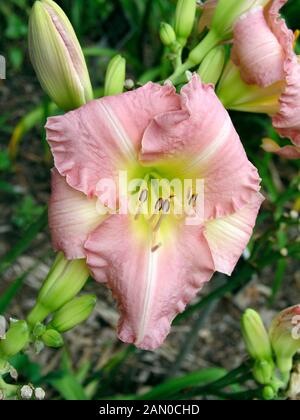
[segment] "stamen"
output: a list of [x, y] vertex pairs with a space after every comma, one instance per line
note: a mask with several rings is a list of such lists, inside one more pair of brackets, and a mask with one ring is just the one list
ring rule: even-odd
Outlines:
[[154, 227], [153, 231], [156, 232], [159, 230], [163, 220], [168, 212], [169, 212], [170, 208], [170, 201], [168, 200], [162, 200], [162, 202], [161, 209], [163, 213], [160, 216], [155, 226]]
[[139, 197], [139, 201], [142, 203], [146, 202], [148, 198], [148, 191], [149, 190], [145, 189], [143, 190], [142, 190]]
[[170, 208], [170, 201], [168, 200], [164, 200], [162, 204], [162, 210], [164, 214], [165, 212], [165, 214], [169, 212]]
[[139, 196], [139, 199], [140, 203], [138, 205], [134, 219], [137, 220], [138, 220], [139, 217], [141, 212], [142, 206], [147, 200], [148, 198], [148, 191], [149, 190], [146, 189], [142, 190]]
[[151, 216], [149, 220], [149, 224], [150, 223], [154, 222], [155, 218], [157, 218], [158, 213], [161, 211], [163, 202], [163, 199], [160, 197], [157, 201], [154, 208], [154, 212]]
[[161, 214], [156, 224], [153, 229], [154, 232], [157, 232], [159, 230], [163, 220], [165, 216], [165, 214]]
[[160, 197], [157, 201], [155, 205], [155, 211], [158, 212], [162, 209], [163, 201], [164, 200]]

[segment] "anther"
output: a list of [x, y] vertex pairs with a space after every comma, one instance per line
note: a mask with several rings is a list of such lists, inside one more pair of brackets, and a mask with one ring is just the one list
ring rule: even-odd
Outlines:
[[170, 209], [170, 201], [168, 200], [164, 200], [162, 204], [162, 209], [163, 213], [168, 213]]
[[136, 213], [134, 219], [137, 220], [138, 220], [139, 217], [142, 209], [142, 205], [147, 201], [148, 197], [148, 191], [149, 190], [145, 189], [143, 190], [142, 190], [139, 196], [139, 201]]
[[159, 243], [157, 244], [151, 248], [151, 252], [153, 252], [153, 253], [157, 251], [162, 245], [162, 243]]
[[189, 203], [187, 203], [191, 206], [195, 206], [198, 198], [198, 194], [193, 194], [189, 200]]
[[162, 209], [162, 207], [164, 200], [160, 197], [157, 201], [155, 205], [155, 211], [158, 212]]
[[149, 190], [145, 189], [143, 190], [142, 190], [139, 197], [139, 201], [142, 203], [146, 202], [148, 198], [148, 191]]

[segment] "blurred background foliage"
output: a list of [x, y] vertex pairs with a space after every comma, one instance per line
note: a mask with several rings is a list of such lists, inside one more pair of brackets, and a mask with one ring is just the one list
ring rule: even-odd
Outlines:
[[[250, 158], [259, 169], [267, 201], [259, 217], [256, 232], [244, 257], [230, 280], [220, 275], [187, 310], [176, 319], [173, 334], [161, 351], [153, 355], [115, 341], [113, 328], [116, 314], [110, 312], [111, 298], [101, 290], [100, 297], [107, 305], [99, 308], [91, 323], [69, 338], [69, 344], [63, 352], [50, 353], [43, 357], [23, 355], [12, 361], [24, 381], [46, 386], [53, 398], [74, 399], [86, 399], [125, 396], [129, 398], [184, 398], [189, 397], [248, 398], [260, 391], [252, 384], [249, 391], [250, 366], [244, 360], [240, 341], [239, 318], [246, 305], [251, 304], [264, 312], [267, 320], [279, 309], [299, 302], [300, 288], [299, 262], [300, 256], [299, 219], [295, 214], [300, 211], [300, 193], [299, 162], [283, 160], [265, 153], [260, 149], [261, 139], [266, 136], [278, 139], [267, 116], [231, 113], [233, 120]], [[27, 24], [32, 0], [7, 0], [0, 2], [0, 54], [5, 56], [7, 61], [7, 80], [0, 84], [0, 237], [0, 314], [8, 314], [21, 317], [28, 310], [53, 257], [46, 228], [47, 223], [46, 206], [49, 194], [51, 160], [45, 140], [43, 127], [47, 116], [57, 111], [41, 91], [28, 58], [27, 45]], [[136, 82], [144, 83], [149, 80], [159, 80], [168, 74], [169, 64], [159, 39], [159, 25], [161, 21], [172, 22], [176, 0], [57, 0], [69, 17], [84, 49], [94, 87], [102, 89], [107, 62], [119, 51], [127, 58], [128, 76]], [[300, 0], [290, 0], [283, 10], [290, 27], [295, 31], [300, 25]], [[92, 281], [87, 288], [95, 291]], [[38, 265], [40, 271], [33, 275]], [[49, 362], [51, 369], [44, 369]]]

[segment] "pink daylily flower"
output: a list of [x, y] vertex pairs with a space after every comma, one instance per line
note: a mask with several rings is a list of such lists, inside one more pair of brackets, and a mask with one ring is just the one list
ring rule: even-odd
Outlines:
[[232, 55], [233, 62], [240, 67], [241, 75], [245, 82], [249, 84], [255, 84], [264, 87], [269, 86], [285, 78], [284, 68], [286, 61], [289, 60], [290, 51], [293, 40], [293, 34], [287, 28], [284, 20], [279, 18], [279, 10], [285, 4], [287, 0], [273, 0], [264, 8], [261, 6], [254, 8], [239, 18], [234, 27], [234, 33]]
[[[119, 338], [127, 343], [133, 343], [140, 348], [152, 350], [160, 346], [169, 332], [172, 320], [196, 295], [205, 283], [209, 281], [215, 271], [231, 274], [250, 238], [263, 197], [260, 193], [260, 180], [256, 168], [249, 162], [228, 114], [216, 96], [211, 85], [202, 84], [198, 76], [194, 75], [178, 96], [173, 86], [150, 83], [134, 91], [93, 101], [82, 107], [63, 116], [49, 118], [46, 127], [48, 140], [54, 156], [55, 168], [52, 173], [52, 193], [49, 212], [49, 220], [54, 248], [63, 252], [68, 259], [85, 258], [92, 274], [97, 281], [108, 285], [117, 301], [121, 315], [118, 327]], [[119, 170], [126, 171], [130, 176], [142, 172], [145, 178], [154, 173], [163, 178], [184, 177], [204, 180], [204, 215], [202, 223], [197, 225], [187, 225], [185, 215], [178, 217], [165, 213], [164, 205], [159, 208], [159, 214], [150, 216], [115, 213], [99, 214], [97, 203], [102, 199], [97, 187], [98, 182], [106, 178], [115, 179]], [[142, 190], [138, 195], [136, 204], [151, 198]], [[159, 197], [170, 207], [173, 201], [171, 197]], [[156, 217], [160, 218], [155, 226], [152, 219]]]
[[[300, 146], [300, 66], [298, 58], [294, 51], [294, 33], [287, 28], [285, 20], [280, 17], [279, 11], [288, 0], [270, 0], [264, 8], [258, 7], [241, 16], [235, 25], [234, 30], [233, 48], [231, 57], [233, 61], [239, 68], [241, 77], [247, 84], [259, 86], [263, 88], [274, 87], [274, 92], [281, 83], [282, 85], [281, 93], [276, 100], [278, 111], [272, 115], [272, 122], [274, 127], [281, 136], [289, 138], [296, 146]], [[263, 96], [263, 90], [260, 95]]]
[[[230, 22], [229, 28], [231, 32], [231, 26], [239, 16], [249, 11], [258, 6], [263, 6], [271, 0], [236, 0], [230, 4], [224, 2], [222, 6], [222, 10], [223, 14], [221, 22], [222, 24], [227, 25], [226, 21], [229, 16]], [[212, 25], [215, 13], [220, 0], [206, 0], [203, 5], [200, 2], [200, 9], [202, 10], [198, 27], [200, 33], [206, 28], [210, 29]], [[226, 10], [224, 10], [224, 4], [229, 8]]]

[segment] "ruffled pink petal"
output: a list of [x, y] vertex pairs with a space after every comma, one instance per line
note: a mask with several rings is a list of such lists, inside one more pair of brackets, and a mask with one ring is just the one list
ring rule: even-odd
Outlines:
[[283, 147], [273, 152], [283, 158], [291, 160], [296, 160], [300, 159], [300, 148], [294, 146], [290, 146], [288, 145]]
[[119, 338], [126, 343], [133, 343], [140, 348], [152, 350], [160, 346], [169, 332], [171, 323], [176, 314], [183, 311], [187, 303], [191, 301], [206, 282], [211, 278], [214, 269], [211, 255], [207, 243], [200, 230], [187, 226], [180, 226], [172, 239], [167, 237], [164, 244], [156, 252], [151, 252], [152, 241], [134, 230], [136, 222], [131, 221], [127, 216], [117, 215], [108, 219], [94, 232], [90, 236], [85, 245], [88, 265], [96, 280], [107, 283], [117, 301], [121, 315], [118, 327]]
[[280, 108], [278, 113], [273, 117], [272, 121], [274, 127], [282, 137], [286, 137], [292, 140], [292, 141], [296, 146], [300, 146], [300, 65], [298, 61], [298, 58], [294, 51], [294, 36], [292, 31], [287, 28], [284, 20], [279, 17], [278, 11], [286, 2], [286, 0], [274, 0], [270, 7], [269, 14], [273, 30], [277, 35], [277, 37], [281, 36], [281, 44], [284, 45], [285, 57], [284, 67], [285, 81], [285, 87], [280, 97], [279, 102]]
[[269, 86], [278, 81], [284, 79], [284, 67], [285, 53], [283, 48], [285, 48], [284, 35], [281, 31], [286, 29], [275, 25], [274, 13], [266, 18], [262, 7], [251, 9], [248, 13], [241, 16], [234, 27], [234, 42], [232, 52], [232, 59], [234, 63], [240, 67], [242, 79], [249, 84], [254, 84], [263, 87]]
[[243, 147], [228, 114], [215, 94], [213, 86], [202, 84], [198, 76], [194, 75], [190, 83], [181, 90], [181, 110], [157, 116], [146, 130], [142, 143], [141, 159], [146, 163], [154, 163], [158, 165], [165, 159], [177, 159], [179, 163], [178, 168], [185, 167], [183, 175], [187, 178], [194, 176], [204, 180], [205, 186], [205, 219], [225, 216], [233, 213], [248, 203], [253, 193], [259, 190], [260, 179], [255, 167], [249, 162]]
[[286, 85], [279, 101], [280, 105], [280, 111], [273, 117], [272, 122], [274, 127], [281, 136], [289, 138], [296, 146], [300, 146], [300, 66], [296, 57], [291, 60], [287, 67]]
[[179, 100], [174, 88], [170, 86], [162, 86], [153, 83], [149, 83], [141, 88], [124, 94], [93, 101], [78, 109], [61, 116], [49, 118], [46, 126], [47, 132], [47, 138], [54, 156], [55, 165], [60, 174], [64, 176], [70, 186], [90, 196], [96, 195], [97, 183], [103, 179], [115, 179], [117, 169], [122, 169], [122, 162], [136, 159], [144, 130], [157, 114], [177, 109], [179, 105]]
[[280, 147], [276, 142], [271, 139], [267, 138], [266, 137], [263, 141], [262, 148], [267, 152], [276, 154], [283, 158], [287, 159], [294, 160], [300, 159], [300, 148], [293, 146], [288, 145], [283, 147]]
[[232, 273], [241, 255], [245, 249], [251, 237], [259, 209], [265, 198], [259, 193], [253, 195], [252, 199], [249, 203], [234, 214], [226, 217], [210, 221], [205, 224], [204, 234], [208, 242], [212, 255], [216, 271], [229, 275]]
[[63, 251], [65, 255], [68, 259], [74, 259], [85, 258], [85, 253], [83, 245], [87, 238], [89, 233], [93, 231], [104, 219], [104, 216], [99, 214], [97, 210], [97, 200], [87, 198], [84, 194], [73, 189], [67, 184], [65, 178], [60, 175], [56, 169], [52, 169], [52, 192], [49, 204], [49, 224], [53, 246], [56, 251]]

